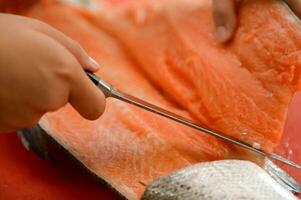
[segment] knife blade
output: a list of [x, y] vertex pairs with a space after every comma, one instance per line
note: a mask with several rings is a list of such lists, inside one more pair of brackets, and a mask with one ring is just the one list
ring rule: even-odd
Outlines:
[[86, 71], [86, 73], [90, 79], [104, 94], [106, 98], [114, 98], [133, 105], [148, 111], [164, 117], [182, 124], [189, 127], [223, 140], [253, 152], [261, 156], [276, 160], [280, 162], [295, 168], [301, 171], [301, 167], [300, 165], [281, 156], [274, 153], [270, 153], [266, 152], [259, 147], [255, 147], [245, 142], [239, 140], [235, 138], [220, 132], [198, 124], [194, 123], [187, 119], [183, 117], [157, 106], [138, 98], [131, 95], [125, 93], [115, 88], [110, 84], [100, 78], [94, 74]]

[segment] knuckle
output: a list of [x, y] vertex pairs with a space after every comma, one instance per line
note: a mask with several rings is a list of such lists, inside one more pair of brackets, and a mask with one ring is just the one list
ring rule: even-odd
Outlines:
[[82, 60], [80, 61], [87, 60], [89, 58], [88, 55], [81, 45], [81, 44], [74, 40], [70, 39], [71, 41], [71, 46], [73, 54], [78, 58], [76, 59]]
[[[60, 75], [68, 76], [71, 74], [75, 67], [77, 67], [79, 64], [74, 56], [69, 52], [62, 46], [61, 45], [56, 43], [52, 43], [52, 41], [49, 41], [49, 47], [42, 46], [43, 53], [39, 56], [43, 57], [44, 61], [42, 64], [44, 67], [42, 68], [44, 73], [46, 77], [50, 77], [49, 73], [56, 75], [56, 74]], [[50, 53], [49, 49], [51, 49]]]
[[76, 68], [80, 66], [79, 65], [76, 59], [72, 56], [68, 54], [61, 54], [63, 55], [58, 55], [59, 57], [56, 62], [57, 64], [56, 68], [55, 69], [55, 74], [59, 77], [64, 80], [70, 80], [73, 76], [73, 74]]
[[83, 49], [81, 45], [76, 41], [72, 39], [70, 39], [71, 41], [71, 45], [74, 50], [78, 52], [84, 51], [83, 50]]

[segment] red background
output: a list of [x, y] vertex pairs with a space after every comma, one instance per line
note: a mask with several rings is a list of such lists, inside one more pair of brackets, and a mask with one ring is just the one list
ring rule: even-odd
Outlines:
[[65, 156], [66, 155], [56, 153], [55, 156], [58, 164], [55, 165], [48, 161], [41, 160], [35, 155], [26, 151], [21, 144], [16, 134], [0, 134], [0, 200], [81, 200], [85, 199], [94, 200], [119, 200], [118, 196], [111, 192], [102, 184], [84, 170], [77, 165], [70, 158]]

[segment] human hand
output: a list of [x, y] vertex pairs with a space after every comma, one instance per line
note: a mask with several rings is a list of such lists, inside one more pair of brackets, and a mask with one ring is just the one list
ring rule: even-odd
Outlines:
[[[213, 0], [212, 5], [213, 13], [213, 17], [215, 22], [216, 28], [216, 35], [219, 42], [223, 43], [229, 41], [233, 35], [235, 31], [237, 23], [236, 12], [236, 7], [238, 3], [242, 0]], [[301, 15], [301, 0], [285, 0], [287, 3], [295, 13], [296, 15], [300, 17]]]
[[79, 44], [62, 33], [46, 24], [36, 20], [19, 16], [6, 14], [0, 14], [0, 25], [1, 29], [0, 36], [0, 132], [14, 131], [19, 129], [33, 126], [46, 112], [55, 111], [69, 102], [83, 117], [92, 120], [97, 118], [103, 113], [105, 105], [105, 98], [103, 94], [89, 79], [82, 68], [94, 72], [98, 69], [98, 64], [89, 57]]

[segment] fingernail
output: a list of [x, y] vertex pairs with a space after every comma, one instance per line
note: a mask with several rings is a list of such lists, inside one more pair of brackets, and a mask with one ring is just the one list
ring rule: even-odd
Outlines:
[[89, 57], [90, 66], [94, 68], [95, 69], [99, 69], [99, 65], [93, 58]]
[[216, 34], [217, 38], [220, 42], [224, 42], [227, 38], [227, 31], [225, 27], [223, 26], [218, 26], [216, 30]]

